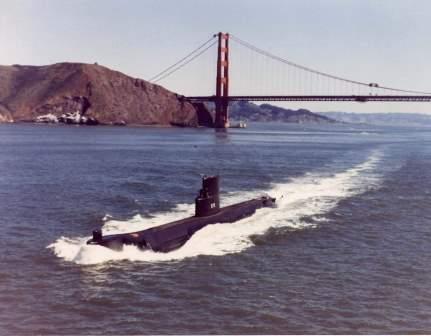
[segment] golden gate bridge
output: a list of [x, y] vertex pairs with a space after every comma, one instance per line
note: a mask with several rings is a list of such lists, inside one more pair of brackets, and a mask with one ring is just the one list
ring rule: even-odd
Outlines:
[[[214, 35], [208, 40], [179, 60], [150, 79], [150, 82], [157, 83], [167, 78], [197, 59], [217, 44], [215, 94], [209, 95], [185, 96], [184, 99], [193, 102], [211, 102], [215, 104], [215, 128], [229, 128], [228, 108], [231, 101], [304, 101], [308, 102], [315, 101], [363, 102], [431, 102], [431, 92], [426, 92], [383, 86], [373, 82], [368, 83], [337, 76], [298, 64], [259, 48], [231, 34], [221, 32]], [[242, 48], [289, 68], [289, 75], [281, 75], [281, 83], [293, 79], [296, 83], [296, 87], [282, 91], [296, 91], [291, 94], [263, 95], [230, 95], [230, 72], [231, 62], [230, 45], [231, 41]], [[300, 94], [296, 93], [298, 85], [304, 90]], [[306, 91], [316, 91], [316, 87], [320, 94], [314, 94]], [[339, 91], [350, 91], [350, 94], [340, 94]], [[253, 67], [250, 71], [254, 71]]]

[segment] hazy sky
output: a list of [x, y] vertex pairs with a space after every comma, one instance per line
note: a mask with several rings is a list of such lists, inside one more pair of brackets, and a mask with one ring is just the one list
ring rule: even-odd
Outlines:
[[[229, 32], [266, 50], [295, 62], [323, 71], [365, 82], [374, 82], [384, 85], [431, 92], [431, 1], [370, 0], [297, 0], [220, 0], [216, 1], [204, 0], [129, 0], [69, 0], [0, 0], [0, 64], [30, 64], [39, 65], [67, 61], [98, 63], [136, 77], [147, 79], [177, 60], [219, 31]], [[213, 77], [215, 53], [210, 53], [172, 80], [160, 83], [169, 89], [187, 94], [201, 93], [205, 89], [210, 95], [214, 89]], [[315, 111], [337, 110], [370, 112], [375, 111], [431, 112], [431, 103], [366, 104], [326, 103], [294, 103], [286, 105], [294, 108], [305, 107]], [[246, 89], [247, 84], [232, 77], [232, 87]]]

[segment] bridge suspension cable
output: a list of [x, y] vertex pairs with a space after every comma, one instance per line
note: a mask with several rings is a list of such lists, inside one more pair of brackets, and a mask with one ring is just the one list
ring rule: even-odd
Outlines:
[[202, 44], [197, 48], [192, 51], [178, 61], [157, 74], [148, 80], [151, 82], [156, 83], [164, 79], [182, 68], [200, 56], [208, 50], [218, 42], [215, 39], [217, 35], [213, 35], [212, 37]]
[[360, 86], [368, 87], [373, 87], [394, 92], [414, 94], [431, 95], [431, 92], [427, 92], [411, 90], [400, 89], [389, 87], [384, 86], [380, 86], [376, 84], [357, 81], [337, 76], [310, 68], [290, 61], [284, 58], [275, 55], [271, 53], [257, 47], [231, 34], [230, 39], [245, 47], [257, 53], [270, 58], [277, 61], [307, 72], [331, 79], [343, 82]]

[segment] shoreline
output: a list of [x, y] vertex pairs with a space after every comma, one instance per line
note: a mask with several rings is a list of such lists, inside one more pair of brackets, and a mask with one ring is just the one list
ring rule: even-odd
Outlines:
[[100, 123], [96, 125], [77, 124], [57, 123], [49, 123], [29, 121], [8, 121], [6, 122], [0, 122], [0, 125], [24, 125], [22, 124], [31, 125], [43, 126], [64, 127], [69, 127], [73, 126], [86, 127], [92, 128], [95, 127], [120, 127], [118, 128], [127, 127], [152, 128], [188, 128], [192, 129], [203, 128], [210, 128], [203, 126], [179, 126], [168, 124], [170, 125], [164, 124], [134, 124], [136, 123], [128, 124]]

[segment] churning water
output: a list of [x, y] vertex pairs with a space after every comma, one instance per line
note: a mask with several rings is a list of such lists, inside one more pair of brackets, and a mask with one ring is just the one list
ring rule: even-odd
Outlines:
[[[0, 126], [0, 211], [2, 258], [0, 274], [0, 332], [11, 334], [53, 333], [58, 334], [219, 333], [431, 333], [431, 226], [431, 130], [338, 125], [314, 126], [257, 124], [246, 130], [229, 130], [226, 134], [207, 130], [143, 128], [75, 127], [20, 125]], [[140, 250], [129, 245], [121, 253], [85, 243], [93, 229], [100, 228], [106, 233], [126, 232], [142, 229], [193, 215], [193, 198], [200, 186], [200, 174], [217, 174], [221, 175], [222, 203], [227, 205], [266, 193], [277, 198], [277, 209], [259, 209], [255, 215], [232, 224], [214, 224], [201, 229], [180, 249], [166, 254]]]

